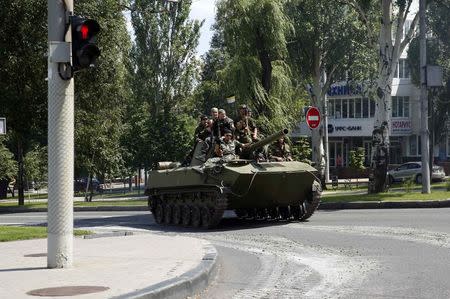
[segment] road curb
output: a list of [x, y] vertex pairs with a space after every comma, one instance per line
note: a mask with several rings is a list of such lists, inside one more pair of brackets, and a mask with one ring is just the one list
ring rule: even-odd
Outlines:
[[153, 285], [143, 289], [112, 298], [119, 299], [129, 298], [140, 299], [158, 299], [167, 298], [169, 299], [184, 298], [195, 295], [205, 289], [211, 282], [214, 278], [217, 271], [217, 259], [218, 255], [217, 251], [213, 245], [208, 242], [204, 247], [205, 253], [199, 265], [193, 269], [179, 276]]
[[[149, 210], [147, 206], [98, 206], [96, 207], [74, 207], [74, 212], [87, 211], [147, 211]], [[0, 214], [5, 213], [18, 213], [39, 212], [47, 212], [47, 208], [36, 208], [16, 207], [0, 207]]]
[[450, 200], [442, 200], [438, 201], [412, 201], [390, 202], [333, 202], [327, 202], [319, 204], [318, 210], [330, 210], [353, 209], [394, 209], [399, 208], [403, 209], [416, 208], [441, 208], [450, 207]]

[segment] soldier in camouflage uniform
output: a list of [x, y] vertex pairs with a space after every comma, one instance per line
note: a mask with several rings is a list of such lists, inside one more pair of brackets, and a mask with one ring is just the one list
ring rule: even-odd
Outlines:
[[258, 132], [255, 120], [248, 115], [248, 109], [246, 105], [241, 105], [239, 108], [239, 118], [235, 122], [235, 135], [237, 140], [242, 143], [250, 143], [258, 140], [257, 136]]
[[238, 158], [236, 151], [237, 148], [245, 148], [247, 145], [233, 139], [233, 136], [231, 130], [227, 129], [224, 130], [224, 135], [221, 140], [221, 142], [220, 142], [215, 145], [215, 154], [216, 158], [213, 158], [209, 160], [215, 159], [215, 160], [211, 162], [215, 162], [221, 160], [227, 162], [228, 162], [237, 158]]
[[280, 162], [285, 161], [293, 161], [290, 148], [288, 144], [285, 141], [284, 137], [281, 137], [278, 141], [271, 145], [269, 149], [269, 159], [272, 161], [276, 161]]
[[209, 127], [208, 118], [206, 115], [202, 115], [200, 118], [200, 122], [195, 130], [194, 137], [194, 144], [195, 144], [200, 141], [204, 141], [211, 133], [211, 129]]

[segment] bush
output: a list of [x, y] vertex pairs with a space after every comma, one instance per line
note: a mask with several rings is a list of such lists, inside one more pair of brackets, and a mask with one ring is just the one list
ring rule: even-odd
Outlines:
[[405, 190], [406, 193], [411, 193], [413, 189], [415, 184], [414, 179], [415, 178], [409, 178], [404, 181], [402, 185]]

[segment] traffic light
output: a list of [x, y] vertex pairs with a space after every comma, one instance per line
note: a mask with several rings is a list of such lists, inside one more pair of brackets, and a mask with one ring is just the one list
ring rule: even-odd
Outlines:
[[96, 44], [96, 36], [100, 30], [100, 26], [97, 21], [91, 19], [87, 19], [79, 16], [74, 16], [71, 18], [72, 34], [72, 70], [76, 71], [93, 66], [100, 55], [100, 51]]

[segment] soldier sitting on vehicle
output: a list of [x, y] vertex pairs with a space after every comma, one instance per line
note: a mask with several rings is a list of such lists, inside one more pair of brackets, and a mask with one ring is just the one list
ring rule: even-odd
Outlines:
[[276, 161], [280, 162], [285, 161], [293, 161], [290, 148], [288, 144], [285, 142], [285, 138], [281, 137], [274, 143], [269, 147], [269, 159], [272, 161]]
[[241, 105], [239, 108], [239, 117], [235, 123], [236, 130], [235, 131], [235, 135], [238, 141], [242, 143], [250, 143], [258, 140], [257, 136], [258, 132], [255, 120], [249, 116], [249, 110], [246, 105]]
[[227, 162], [239, 158], [239, 157], [236, 153], [236, 148], [244, 148], [248, 146], [248, 144], [244, 144], [238, 141], [233, 139], [232, 131], [226, 128], [224, 131], [224, 135], [220, 141], [216, 143], [214, 151], [215, 157], [208, 160], [214, 162], [222, 161]]
[[198, 143], [196, 142], [203, 141], [211, 134], [211, 130], [209, 126], [211, 124], [208, 122], [208, 118], [206, 115], [202, 115], [200, 118], [200, 122], [195, 130], [194, 137], [194, 145]]
[[233, 120], [230, 118], [226, 116], [226, 111], [223, 109], [219, 109], [218, 112], [218, 118], [214, 121], [213, 128], [214, 136], [218, 137], [222, 137], [224, 134], [224, 130], [227, 129], [233, 132], [235, 128], [234, 127]]

